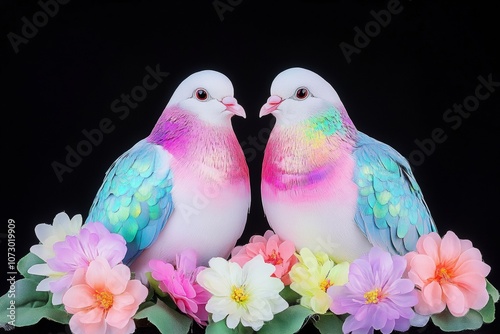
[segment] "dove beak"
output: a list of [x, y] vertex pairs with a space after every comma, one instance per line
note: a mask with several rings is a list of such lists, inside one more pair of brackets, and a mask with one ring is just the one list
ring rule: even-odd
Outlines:
[[277, 109], [282, 101], [283, 101], [280, 96], [275, 95], [271, 95], [268, 99], [266, 104], [263, 105], [260, 111], [259, 117], [262, 117], [271, 113]]
[[225, 105], [227, 111], [231, 112], [236, 115], [246, 118], [246, 114], [244, 108], [239, 104], [235, 98], [230, 96], [227, 96], [223, 98], [221, 102]]

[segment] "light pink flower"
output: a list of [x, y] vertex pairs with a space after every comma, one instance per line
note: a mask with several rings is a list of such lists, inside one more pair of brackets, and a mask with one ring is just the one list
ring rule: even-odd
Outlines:
[[298, 262], [298, 261], [295, 255], [295, 247], [293, 243], [287, 240], [283, 241], [271, 230], [265, 232], [264, 236], [255, 235], [250, 238], [249, 243], [243, 246], [238, 246], [234, 248], [231, 254], [230, 262], [237, 262], [241, 267], [246, 263], [258, 255], [262, 255], [265, 262], [274, 265], [275, 269], [272, 277], [280, 278], [285, 285], [289, 285], [291, 281], [289, 276], [289, 272], [294, 264]]
[[163, 292], [168, 293], [178, 307], [180, 311], [190, 316], [200, 325], [206, 325], [208, 320], [208, 313], [205, 309], [205, 306], [212, 295], [196, 282], [196, 276], [206, 267], [196, 267], [197, 255], [195, 251], [191, 250], [186, 250], [176, 256], [176, 261], [175, 268], [172, 264], [159, 260], [150, 260], [149, 265], [152, 270], [151, 274], [153, 278], [159, 282], [159, 287]]
[[135, 329], [135, 324], [132, 318], [137, 311], [139, 306], [146, 298], [149, 290], [138, 280], [130, 280], [130, 269], [121, 263], [112, 268], [106, 259], [99, 256], [89, 264], [87, 268], [81, 268], [76, 271], [73, 277], [72, 285], [63, 296], [63, 302], [67, 312], [73, 314], [69, 323], [72, 333], [93, 334], [100, 334], [109, 333], [118, 334], [133, 333]]
[[479, 310], [485, 306], [489, 298], [486, 288], [486, 277], [489, 273], [491, 268], [482, 261], [482, 256], [479, 250], [473, 247], [471, 241], [459, 239], [453, 231], [448, 231], [442, 238], [435, 232], [420, 237], [416, 246], [416, 250], [405, 255], [408, 265], [407, 270], [408, 276], [415, 284], [419, 291], [419, 301], [415, 308], [416, 312], [423, 315], [430, 315], [440, 313], [447, 307], [451, 314], [457, 317], [464, 316], [470, 309]]

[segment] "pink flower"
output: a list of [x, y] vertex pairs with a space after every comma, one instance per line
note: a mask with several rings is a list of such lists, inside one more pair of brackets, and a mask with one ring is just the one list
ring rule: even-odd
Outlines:
[[168, 293], [178, 307], [180, 311], [190, 316], [200, 325], [206, 325], [208, 320], [208, 313], [205, 309], [205, 306], [212, 295], [196, 282], [196, 277], [205, 267], [196, 267], [197, 257], [196, 251], [190, 250], [184, 250], [181, 254], [176, 256], [176, 261], [175, 268], [171, 263], [166, 263], [160, 260], [150, 260], [149, 265], [152, 270], [151, 274], [153, 278], [159, 282], [159, 287], [163, 292]]
[[274, 265], [275, 270], [272, 276], [275, 277], [280, 278], [285, 285], [289, 285], [291, 281], [289, 276], [289, 272], [294, 264], [298, 262], [298, 261], [295, 255], [295, 247], [293, 243], [287, 240], [283, 241], [271, 230], [265, 232], [264, 236], [255, 235], [250, 238], [249, 243], [243, 246], [238, 246], [233, 249], [230, 260], [231, 262], [235, 262], [242, 266], [253, 258], [258, 255], [262, 255], [265, 262]]
[[73, 314], [69, 323], [72, 333], [77, 333], [91, 334], [98, 333], [102, 334], [107, 333], [119, 334], [126, 333], [133, 333], [135, 329], [135, 324], [132, 318], [135, 314], [139, 306], [146, 298], [149, 290], [138, 280], [130, 280], [130, 269], [123, 264], [119, 264], [112, 268], [106, 259], [99, 256], [89, 264], [87, 269], [81, 268], [76, 271], [73, 277], [72, 285], [63, 296], [63, 302], [67, 312]]
[[408, 276], [415, 284], [419, 290], [419, 301], [415, 308], [416, 312], [423, 315], [430, 315], [442, 312], [447, 307], [452, 315], [459, 317], [464, 316], [470, 309], [479, 310], [487, 304], [489, 297], [486, 288], [486, 277], [492, 268], [483, 262], [480, 251], [472, 246], [470, 240], [460, 240], [453, 231], [448, 231], [442, 239], [435, 231], [419, 238], [416, 247], [416, 251], [406, 254]]
[[35, 274], [49, 276], [41, 281], [37, 288], [40, 291], [51, 291], [53, 295], [52, 301], [54, 305], [61, 304], [63, 296], [71, 284], [75, 271], [81, 268], [87, 268], [90, 262], [100, 256], [104, 257], [112, 267], [121, 262], [126, 254], [127, 249], [125, 239], [120, 235], [109, 232], [101, 223], [86, 223], [76, 236], [70, 235], [66, 236], [65, 240], [57, 242], [53, 245], [53, 249], [55, 256], [47, 260], [47, 263], [36, 265], [31, 268], [31, 272]]

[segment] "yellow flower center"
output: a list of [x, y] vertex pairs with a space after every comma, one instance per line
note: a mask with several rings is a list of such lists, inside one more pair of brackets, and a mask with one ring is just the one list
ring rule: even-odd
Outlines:
[[230, 294], [231, 299], [240, 304], [245, 302], [249, 297], [243, 287], [239, 287], [233, 286], [232, 289], [231, 296]]
[[113, 295], [107, 291], [104, 291], [100, 292], [96, 292], [95, 297], [100, 307], [104, 309], [104, 310], [108, 310], [113, 304]]
[[375, 304], [379, 302], [382, 297], [381, 292], [379, 288], [377, 288], [375, 289], [365, 293], [364, 296], [366, 305], [367, 304]]
[[277, 250], [273, 250], [271, 254], [268, 255], [266, 261], [264, 262], [269, 263], [274, 265], [278, 265], [283, 263], [283, 260], [278, 252], [275, 251]]
[[332, 283], [334, 282], [332, 282], [328, 279], [324, 279], [320, 284], [320, 288], [324, 291], [326, 292], [329, 287], [335, 284]]
[[243, 303], [248, 299], [248, 295], [245, 290], [244, 287], [239, 287], [233, 286], [233, 288], [231, 294], [231, 299], [238, 303], [239, 304]]

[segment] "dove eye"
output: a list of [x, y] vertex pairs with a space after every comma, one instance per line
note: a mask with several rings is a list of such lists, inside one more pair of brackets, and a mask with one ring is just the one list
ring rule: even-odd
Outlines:
[[307, 88], [303, 87], [301, 87], [297, 89], [295, 93], [295, 98], [299, 100], [303, 100], [307, 98], [309, 96], [309, 92]]
[[197, 100], [198, 99], [200, 101], [206, 101], [208, 99], [209, 95], [207, 91], [204, 89], [200, 88], [195, 90], [194, 94]]

